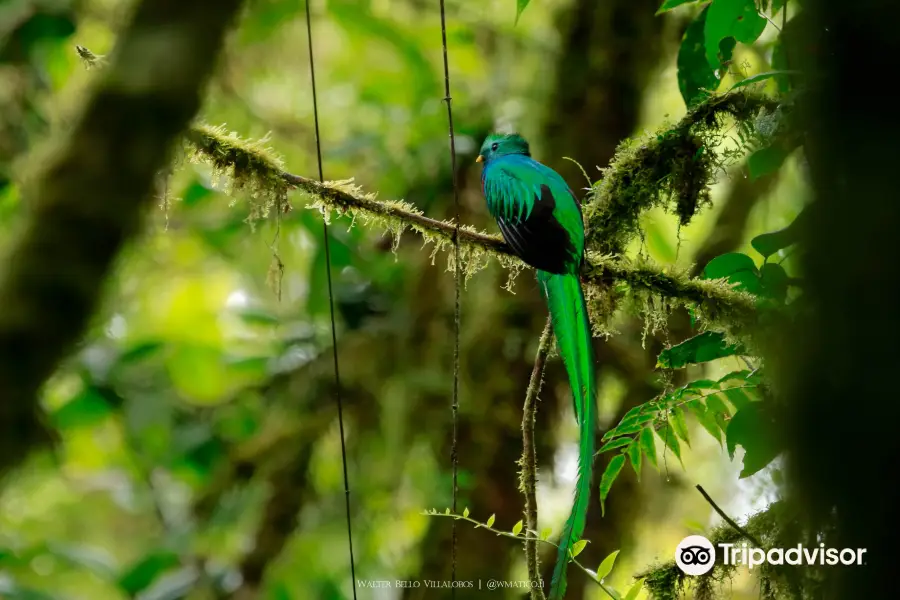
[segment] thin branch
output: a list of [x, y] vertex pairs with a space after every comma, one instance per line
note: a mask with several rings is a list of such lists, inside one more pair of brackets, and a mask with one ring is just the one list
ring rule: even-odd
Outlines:
[[759, 548], [764, 548], [763, 544], [754, 536], [741, 527], [723, 511], [707, 493], [700, 484], [696, 484], [696, 488], [704, 498], [723, 519], [730, 526], [744, 537], [750, 541]]
[[[516, 534], [499, 530], [478, 521], [467, 516], [448, 512], [442, 513], [434, 511], [425, 511], [425, 515], [430, 516], [449, 517], [454, 519], [467, 521], [477, 526], [475, 528], [483, 528], [490, 531], [496, 535], [513, 539], [540, 542], [558, 549], [559, 545], [547, 539], [544, 539], [533, 535], [529, 535], [527, 531], [523, 534]], [[570, 552], [570, 561], [580, 569], [611, 598], [616, 600], [620, 597], [613, 593], [601, 580], [597, 578], [597, 574], [580, 563], [576, 558], [572, 557]]]
[[[549, 317], [540, 339], [533, 370], [526, 394], [522, 420], [523, 454], [521, 460], [520, 487], [525, 497], [525, 516], [526, 530], [537, 531], [538, 519], [536, 493], [536, 454], [534, 444], [534, 428], [536, 409], [536, 402], [542, 386], [544, 366], [549, 352], [552, 339], [551, 321]], [[545, 596], [542, 588], [538, 558], [537, 545], [535, 539], [526, 539], [525, 544], [526, 562], [531, 583], [531, 600], [543, 600]]]
[[[439, 0], [445, 89], [449, 136], [449, 145], [455, 214], [455, 223], [453, 235], [453, 258], [455, 303], [454, 314], [453, 372], [452, 402], [451, 404], [452, 424], [451, 462], [452, 468], [452, 510], [456, 512], [458, 496], [458, 420], [459, 398], [460, 346], [460, 324], [461, 320], [460, 303], [460, 296], [462, 273], [459, 244], [460, 214], [459, 186], [456, 159], [456, 149], [452, 111], [452, 99], [451, 95], [445, 5], [444, 0]], [[454, 521], [451, 536], [451, 579], [453, 586], [451, 590], [451, 598], [455, 600], [456, 596], [457, 566], [457, 533]]]

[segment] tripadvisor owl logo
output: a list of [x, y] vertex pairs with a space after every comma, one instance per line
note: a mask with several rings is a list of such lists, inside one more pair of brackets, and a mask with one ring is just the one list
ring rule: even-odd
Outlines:
[[[827, 548], [823, 542], [817, 547], [809, 548], [800, 544], [790, 548], [771, 548], [767, 551], [761, 548], [750, 547], [744, 542], [739, 547], [734, 543], [718, 543], [723, 565], [745, 565], [751, 570], [755, 567], [765, 564], [780, 565], [848, 565], [864, 565], [865, 548]], [[683, 539], [678, 545], [675, 552], [675, 563], [685, 574], [693, 576], [702, 575], [711, 571], [716, 562], [716, 551], [709, 539], [699, 535], [692, 535]]]
[[675, 561], [677, 565], [685, 574], [695, 576], [704, 574], [710, 571], [713, 567], [715, 563], [715, 549], [712, 543], [705, 537], [698, 535], [692, 535], [683, 539], [678, 545], [675, 552]]

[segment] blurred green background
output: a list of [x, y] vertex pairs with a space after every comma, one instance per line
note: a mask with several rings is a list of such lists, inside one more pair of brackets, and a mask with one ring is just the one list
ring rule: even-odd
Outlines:
[[[350, 598], [351, 589], [321, 218], [298, 192], [288, 196], [294, 209], [280, 219], [251, 219], [252, 198], [229, 192], [208, 166], [177, 159], [143, 234], [123, 255], [89, 335], [46, 388], [41, 402], [62, 435], [57, 451], [35, 456], [7, 482], [0, 500], [0, 598], [172, 599], [177, 598]], [[453, 279], [443, 252], [433, 256], [413, 234], [405, 234], [394, 252], [392, 235], [335, 218], [330, 228], [357, 580], [449, 580], [450, 520], [422, 516], [421, 510], [450, 506]], [[579, 196], [589, 184], [570, 156], [596, 181], [621, 140], [678, 120], [687, 111], [678, 88], [676, 58], [682, 35], [699, 8], [692, 3], [658, 16], [659, 0], [533, 0], [515, 25], [516, 0], [447, 0], [448, 40], [463, 222], [494, 232], [481, 195], [476, 150], [491, 129], [518, 130], [531, 141], [534, 156], [562, 172]], [[451, 218], [453, 206], [437, 0], [312, 1], [324, 173], [327, 179], [351, 178], [382, 199], [405, 199], [435, 219]], [[481, 520], [496, 513], [496, 527], [508, 529], [521, 518], [523, 500], [518, 488], [521, 407], [546, 313], [530, 273], [523, 272], [506, 292], [508, 273], [494, 263], [468, 281], [462, 293], [459, 504]], [[105, 55], [132, 3], [118, 0], [4, 0], [0, 5], [0, 253], [5, 251], [26, 207], [18, 192], [44, 145], [71, 122], [95, 75], [74, 52], [75, 43]], [[700, 482], [730, 515], [743, 516], [770, 502], [778, 464], [739, 482], [740, 457], [732, 463], [709, 436], [699, 436], [680, 462], [670, 455], [640, 480], [624, 470], [601, 517], [598, 502], [589, 515], [583, 563], [594, 566], [613, 550], [622, 549], [610, 583], [626, 590], [633, 574], [658, 561], [670, 560], [677, 541], [721, 521], [692, 486]], [[294, 174], [317, 175], [304, 3], [298, 0], [249, 0], [208, 91], [200, 119], [248, 138], [263, 138]], [[642, 236], [629, 251], [685, 268], [728, 250], [749, 251], [751, 237], [789, 225], [807, 200], [800, 167], [792, 158], [778, 174], [750, 181], [741, 165], [717, 175], [712, 204], [686, 228], [658, 209], [642, 216]], [[600, 370], [601, 427], [613, 426], [626, 410], [659, 394], [665, 383], [654, 367], [659, 350], [690, 335], [683, 323], [644, 338], [641, 314], [621, 313], [613, 324], [619, 334], [595, 341]], [[563, 366], [554, 358], [548, 366], [537, 419], [540, 524], [558, 529], [570, 507], [576, 436]], [[524, 556], [519, 544], [459, 522], [459, 579], [526, 579]], [[771, 24], [754, 47], [738, 47], [735, 61], [746, 75], [768, 70], [774, 30]], [[359, 589], [359, 598], [439, 598], [446, 590]], [[576, 569], [570, 568], [570, 598], [606, 597]], [[734, 356], [691, 370], [691, 376], [719, 376], [745, 366]], [[753, 577], [742, 571], [729, 587], [732, 599], [758, 597]], [[491, 597], [523, 598], [521, 591], [493, 591]], [[548, 581], [554, 553], [541, 554]]]

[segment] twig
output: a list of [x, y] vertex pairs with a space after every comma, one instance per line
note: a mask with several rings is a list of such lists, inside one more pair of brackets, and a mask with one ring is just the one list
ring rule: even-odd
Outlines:
[[721, 509], [707, 493], [700, 484], [696, 484], [696, 488], [704, 498], [723, 519], [732, 528], [759, 548], [764, 548], [763, 544], [758, 539], [742, 528]]
[[[458, 514], [448, 513], [442, 513], [434, 511], [427, 511], [423, 514], [430, 516], [448, 517], [469, 522], [477, 526], [475, 528], [483, 528], [497, 535], [518, 540], [532, 540], [546, 544], [558, 549], [559, 545], [547, 539], [543, 539], [532, 535], [530, 537], [527, 531], [523, 534], [515, 534], [496, 529], [469, 517]], [[597, 578], [596, 573], [583, 565], [575, 558], [570, 555], [569, 560], [580, 569], [611, 598], [618, 600], [619, 597], [612, 592], [608, 587]]]
[[[444, 0], [439, 0], [441, 27], [445, 89], [449, 136], [449, 145], [455, 214], [455, 222], [453, 234], [454, 280], [455, 303], [454, 308], [453, 375], [452, 400], [451, 406], [452, 424], [451, 462], [452, 468], [452, 510], [456, 513], [458, 496], [458, 420], [459, 398], [460, 346], [460, 325], [461, 321], [460, 302], [461, 277], [462, 273], [459, 242], [460, 224], [460, 208], [458, 174], [456, 163], [456, 149], [453, 123], [446, 24], [445, 5]], [[451, 541], [451, 598], [456, 599], [457, 555], [457, 533], [454, 521], [452, 528]]]
[[[525, 516], [526, 530], [537, 531], [538, 519], [536, 493], [536, 454], [534, 444], [534, 428], [536, 409], [536, 402], [542, 386], [544, 367], [552, 339], [551, 321], [549, 317], [540, 339], [533, 370], [526, 394], [522, 419], [523, 453], [521, 461], [520, 485], [525, 497]], [[536, 543], [535, 539], [526, 539], [525, 544], [526, 562], [531, 583], [531, 600], [543, 600], [545, 596], [542, 588]]]

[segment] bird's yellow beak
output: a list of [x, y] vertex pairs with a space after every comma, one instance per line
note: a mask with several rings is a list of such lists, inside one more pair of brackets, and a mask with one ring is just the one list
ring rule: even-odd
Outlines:
[[482, 155], [478, 155], [478, 156], [476, 159], [476, 163], [480, 163], [483, 162], [483, 157]]

